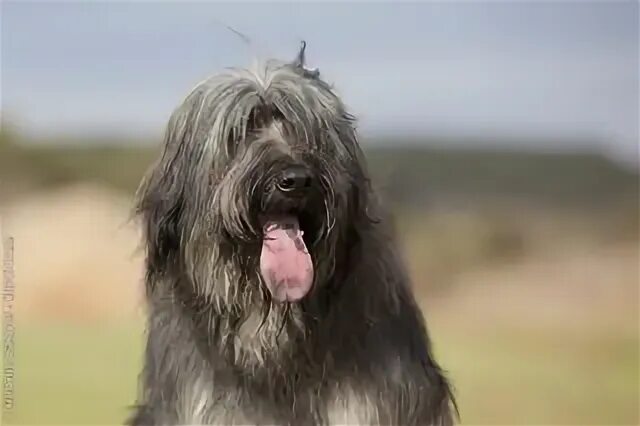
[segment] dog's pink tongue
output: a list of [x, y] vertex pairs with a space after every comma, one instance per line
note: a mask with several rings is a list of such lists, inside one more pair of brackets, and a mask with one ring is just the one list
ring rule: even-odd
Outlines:
[[265, 223], [263, 230], [263, 242], [260, 263], [261, 273], [274, 299], [281, 302], [288, 301], [297, 301], [303, 298], [309, 291], [312, 285], [314, 271], [312, 261], [304, 242], [297, 218], [290, 216], [271, 218]]

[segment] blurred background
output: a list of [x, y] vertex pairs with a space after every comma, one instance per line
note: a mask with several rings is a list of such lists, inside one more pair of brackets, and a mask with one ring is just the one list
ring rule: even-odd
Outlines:
[[[359, 130], [376, 184], [393, 209], [418, 296], [433, 335], [436, 353], [455, 385], [463, 424], [639, 424], [638, 163], [638, 2], [311, 3], [1, 2], [1, 66], [0, 199], [3, 237], [14, 237], [15, 302], [11, 307], [15, 329], [14, 408], [2, 411], [4, 424], [121, 424], [135, 398], [144, 331], [141, 295], [142, 259], [138, 230], [131, 218], [132, 196], [140, 179], [157, 154], [169, 113], [196, 82], [225, 67], [249, 65], [254, 58], [293, 58], [302, 39], [307, 40], [309, 66], [317, 66], [359, 118]], [[249, 45], [225, 26], [229, 25], [251, 38]]]

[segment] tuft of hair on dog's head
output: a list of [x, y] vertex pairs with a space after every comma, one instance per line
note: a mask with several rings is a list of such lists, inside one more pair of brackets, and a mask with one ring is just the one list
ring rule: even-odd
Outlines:
[[306, 68], [306, 59], [305, 55], [306, 49], [306, 41], [301, 41], [301, 47], [298, 53], [294, 62], [293, 61], [293, 66], [301, 71], [304, 76], [308, 78], [319, 78], [320, 73], [318, 68]]
[[[193, 285], [193, 291], [213, 302], [227, 307], [269, 300], [269, 295], [260, 284], [257, 261], [263, 231], [261, 222], [266, 214], [297, 214], [316, 271], [314, 285], [331, 280], [336, 264], [358, 237], [359, 229], [371, 223], [371, 190], [363, 155], [357, 141], [354, 119], [328, 84], [320, 78], [318, 70], [306, 68], [304, 41], [294, 62], [268, 61], [254, 69], [231, 69], [200, 82], [171, 115], [166, 131], [162, 155], [145, 178], [138, 191], [138, 213], [142, 217], [147, 253], [148, 282], [155, 282], [165, 276], [185, 276]], [[281, 199], [275, 185], [283, 169], [300, 166], [310, 174], [312, 183], [304, 200]]]

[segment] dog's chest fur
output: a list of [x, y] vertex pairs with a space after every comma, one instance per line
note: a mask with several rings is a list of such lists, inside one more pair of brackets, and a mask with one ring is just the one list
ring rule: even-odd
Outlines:
[[[313, 367], [304, 364], [284, 370], [274, 380], [274, 376], [265, 377], [286, 360], [265, 359], [264, 354], [258, 357], [260, 344], [271, 340], [253, 335], [254, 339], [249, 339], [240, 332], [237, 339], [232, 339], [234, 357], [227, 361], [215, 351], [185, 350], [187, 343], [196, 338], [189, 330], [189, 321], [179, 320], [177, 315], [170, 315], [161, 330], [154, 330], [152, 340], [160, 339], [160, 347], [167, 348], [162, 359], [166, 364], [158, 369], [164, 371], [164, 380], [177, 385], [171, 394], [165, 394], [161, 418], [170, 419], [169, 424], [188, 425], [315, 425], [379, 424], [378, 407], [374, 399], [376, 388], [364, 387], [350, 380], [348, 374], [343, 380], [339, 375], [323, 379], [323, 367], [313, 363], [316, 374], [301, 383], [292, 383], [291, 379], [302, 371], [309, 371]], [[289, 341], [287, 333], [283, 331], [281, 344]], [[170, 345], [165, 339], [171, 337], [177, 344]], [[172, 330], [171, 336], [158, 331]], [[265, 382], [271, 387], [265, 390]], [[214, 347], [220, 348], [219, 341]]]
[[[380, 424], [380, 417], [373, 396], [348, 385], [336, 385], [333, 391], [326, 393], [326, 398], [320, 397], [313, 392], [307, 392], [303, 395], [299, 395], [299, 404], [304, 404], [309, 415], [305, 418], [296, 418], [294, 414], [290, 414], [295, 420], [287, 419], [283, 421], [282, 414], [274, 414], [269, 411], [273, 408], [270, 404], [262, 404], [258, 401], [244, 400], [242, 395], [231, 393], [224, 395], [217, 395], [210, 386], [201, 381], [197, 381], [181, 393], [182, 397], [178, 409], [178, 423], [186, 425], [274, 425], [313, 424], [330, 426], [334, 425], [373, 424]], [[282, 409], [288, 410], [295, 407], [296, 401], [293, 401], [293, 405]], [[269, 409], [261, 409], [267, 405]]]

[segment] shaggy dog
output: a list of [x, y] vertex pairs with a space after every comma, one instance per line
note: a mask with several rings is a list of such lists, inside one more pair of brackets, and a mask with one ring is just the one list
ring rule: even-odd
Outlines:
[[130, 425], [193, 425], [197, 424], [244, 425], [450, 425], [456, 413], [449, 385], [432, 355], [428, 335], [405, 269], [369, 181], [365, 160], [358, 144], [353, 118], [329, 85], [319, 78], [319, 71], [304, 68], [304, 45], [293, 64], [271, 61], [253, 71], [234, 69], [199, 83], [174, 112], [168, 124], [162, 156], [140, 186], [138, 210], [144, 226], [146, 251], [146, 294], [148, 305], [148, 336], [138, 404]]

